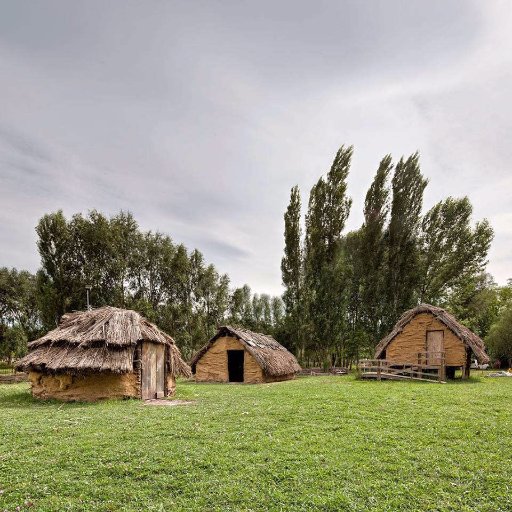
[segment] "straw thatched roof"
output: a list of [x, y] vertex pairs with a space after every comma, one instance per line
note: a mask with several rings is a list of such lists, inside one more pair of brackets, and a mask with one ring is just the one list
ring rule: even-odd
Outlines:
[[240, 327], [222, 326], [214, 336], [196, 353], [191, 362], [192, 370], [195, 373], [195, 367], [200, 358], [205, 354], [218, 338], [226, 336], [234, 337], [238, 339], [249, 353], [253, 356], [266, 375], [274, 377], [285, 375], [290, 375], [299, 372], [301, 368], [293, 354], [280, 344], [271, 336], [254, 332]]
[[422, 304], [405, 312], [398, 321], [391, 332], [379, 342], [376, 348], [375, 357], [378, 359], [389, 344], [404, 328], [416, 315], [423, 313], [430, 313], [450, 330], [467, 346], [472, 350], [475, 356], [481, 364], [488, 363], [489, 359], [485, 351], [485, 345], [481, 338], [479, 337], [465, 326], [459, 323], [452, 314], [441, 308], [427, 304]]
[[132, 372], [133, 368], [135, 348], [138, 342], [145, 341], [168, 345], [168, 361], [170, 370], [173, 375], [190, 376], [190, 368], [182, 359], [179, 350], [170, 336], [163, 332], [135, 311], [107, 306], [82, 312], [75, 312], [63, 315], [59, 326], [42, 337], [28, 344], [29, 354], [19, 361], [17, 368], [22, 371], [79, 372], [99, 372], [106, 371], [118, 373]]

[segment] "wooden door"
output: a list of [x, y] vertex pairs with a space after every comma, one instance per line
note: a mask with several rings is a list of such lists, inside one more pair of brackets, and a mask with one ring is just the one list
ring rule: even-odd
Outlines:
[[426, 346], [427, 352], [427, 360], [428, 364], [440, 364], [441, 360], [441, 354], [444, 350], [444, 330], [432, 330], [427, 332]]
[[147, 342], [142, 343], [142, 356], [141, 361], [142, 365], [141, 380], [141, 393], [142, 399], [151, 399], [164, 397], [165, 391], [165, 347], [164, 345]]

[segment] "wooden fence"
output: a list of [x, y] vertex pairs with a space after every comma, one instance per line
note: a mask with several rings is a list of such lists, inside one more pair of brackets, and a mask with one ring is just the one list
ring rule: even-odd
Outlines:
[[14, 367], [0, 367], [0, 384], [8, 384], [26, 381], [28, 380], [27, 374], [22, 372], [17, 372]]
[[406, 362], [400, 363], [383, 359], [368, 359], [360, 361], [358, 367], [358, 371], [361, 378], [365, 379], [388, 380], [415, 380], [444, 383], [446, 381], [445, 352], [429, 353], [423, 352], [418, 354], [418, 358], [417, 362]]
[[331, 367], [326, 370], [326, 369], [319, 367], [312, 367], [308, 368], [302, 368], [298, 375], [318, 376], [339, 375], [344, 375], [348, 374], [348, 369], [344, 367]]

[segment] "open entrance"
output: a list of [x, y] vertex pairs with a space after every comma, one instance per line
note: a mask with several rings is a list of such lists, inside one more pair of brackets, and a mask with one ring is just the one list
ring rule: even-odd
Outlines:
[[228, 366], [229, 382], [244, 382], [244, 350], [227, 350], [228, 358]]

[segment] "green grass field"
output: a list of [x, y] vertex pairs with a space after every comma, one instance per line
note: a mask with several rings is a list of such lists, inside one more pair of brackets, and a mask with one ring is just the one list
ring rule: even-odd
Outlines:
[[179, 382], [177, 398], [196, 400], [193, 406], [151, 407], [134, 400], [81, 404], [44, 403], [31, 398], [27, 384], [0, 386], [0, 510], [75, 511], [181, 511], [370, 511], [512, 511], [512, 379], [479, 378], [444, 385], [396, 382], [361, 382], [349, 377], [309, 377], [281, 383], [257, 385], [216, 385]]

